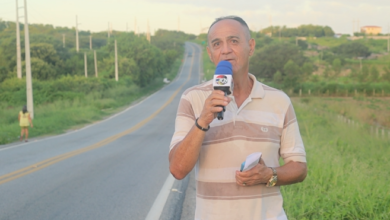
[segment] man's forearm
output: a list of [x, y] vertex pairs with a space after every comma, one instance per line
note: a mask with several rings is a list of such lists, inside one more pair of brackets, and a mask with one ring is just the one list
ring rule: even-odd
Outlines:
[[170, 167], [170, 171], [176, 179], [182, 179], [192, 170], [196, 163], [198, 159], [202, 144], [205, 136], [205, 132], [194, 126], [193, 126], [181, 143], [175, 146], [170, 152], [169, 157]]
[[287, 185], [299, 182], [301, 182], [305, 179], [307, 172], [307, 167], [306, 163], [290, 161], [290, 162], [280, 167], [276, 168], [277, 172], [278, 180], [276, 185], [280, 186], [283, 185]]

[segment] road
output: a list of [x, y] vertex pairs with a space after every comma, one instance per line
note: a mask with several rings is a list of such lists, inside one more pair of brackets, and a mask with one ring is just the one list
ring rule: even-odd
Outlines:
[[[0, 145], [0, 220], [7, 220], [63, 220], [136, 219], [145, 219], [155, 209], [159, 210], [157, 199], [161, 194], [163, 185], [169, 180], [168, 157], [169, 143], [174, 130], [174, 123], [176, 111], [181, 94], [187, 88], [198, 84], [201, 64], [201, 50], [196, 44], [186, 43], [186, 54], [191, 52], [193, 56], [185, 56], [180, 74], [177, 79], [159, 91], [137, 104], [116, 115], [78, 130], [57, 136], [35, 139], [27, 143], [4, 145]], [[173, 186], [168, 184], [170, 192], [176, 192], [179, 197], [171, 193], [163, 210], [153, 213], [162, 214], [159, 219], [169, 219], [171, 214], [179, 211], [174, 209], [183, 202], [183, 197], [188, 181], [188, 177], [186, 181], [174, 181]]]

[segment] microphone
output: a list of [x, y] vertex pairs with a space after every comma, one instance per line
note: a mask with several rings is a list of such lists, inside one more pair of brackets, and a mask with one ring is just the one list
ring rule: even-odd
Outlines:
[[[231, 94], [232, 86], [232, 66], [230, 62], [224, 60], [219, 62], [216, 68], [214, 77], [213, 82], [214, 91], [215, 90], [220, 90], [224, 92], [226, 96]], [[223, 107], [223, 109], [220, 113], [219, 111], [217, 115], [218, 120], [223, 120], [225, 109], [226, 111], [225, 106], [220, 106], [218, 107]]]

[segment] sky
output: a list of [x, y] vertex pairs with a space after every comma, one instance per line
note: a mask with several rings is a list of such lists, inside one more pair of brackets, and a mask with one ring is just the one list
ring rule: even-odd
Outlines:
[[[54, 26], [76, 27], [76, 16], [78, 17], [79, 29], [93, 32], [104, 31], [108, 29], [109, 23], [113, 30], [122, 31], [129, 31], [146, 32], [148, 23], [152, 34], [159, 29], [178, 30], [198, 35], [201, 31], [207, 32], [209, 25], [218, 17], [229, 15], [236, 15], [242, 17], [248, 24], [251, 30], [258, 31], [270, 25], [285, 25], [289, 27], [296, 27], [303, 24], [328, 25], [337, 33], [351, 34], [353, 30], [357, 30], [357, 26], [373, 25], [382, 27], [382, 33], [387, 33], [390, 25], [390, 0], [294, 0], [275, 0], [271, 1], [259, 0], [224, 1], [218, 0], [95, 0], [27, 0], [28, 18], [29, 23], [50, 24]], [[0, 18], [4, 21], [16, 21], [16, 0], [0, 0]], [[24, 6], [24, 0], [18, 0], [19, 7]], [[23, 16], [24, 12], [21, 8], [18, 16]]]

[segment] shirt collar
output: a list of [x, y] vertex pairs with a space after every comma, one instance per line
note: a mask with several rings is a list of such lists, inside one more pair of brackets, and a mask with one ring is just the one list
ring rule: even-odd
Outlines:
[[264, 98], [265, 96], [265, 91], [262, 85], [263, 84], [259, 82], [253, 74], [249, 73], [249, 77], [253, 80], [254, 84], [253, 84], [250, 96], [252, 98]]

